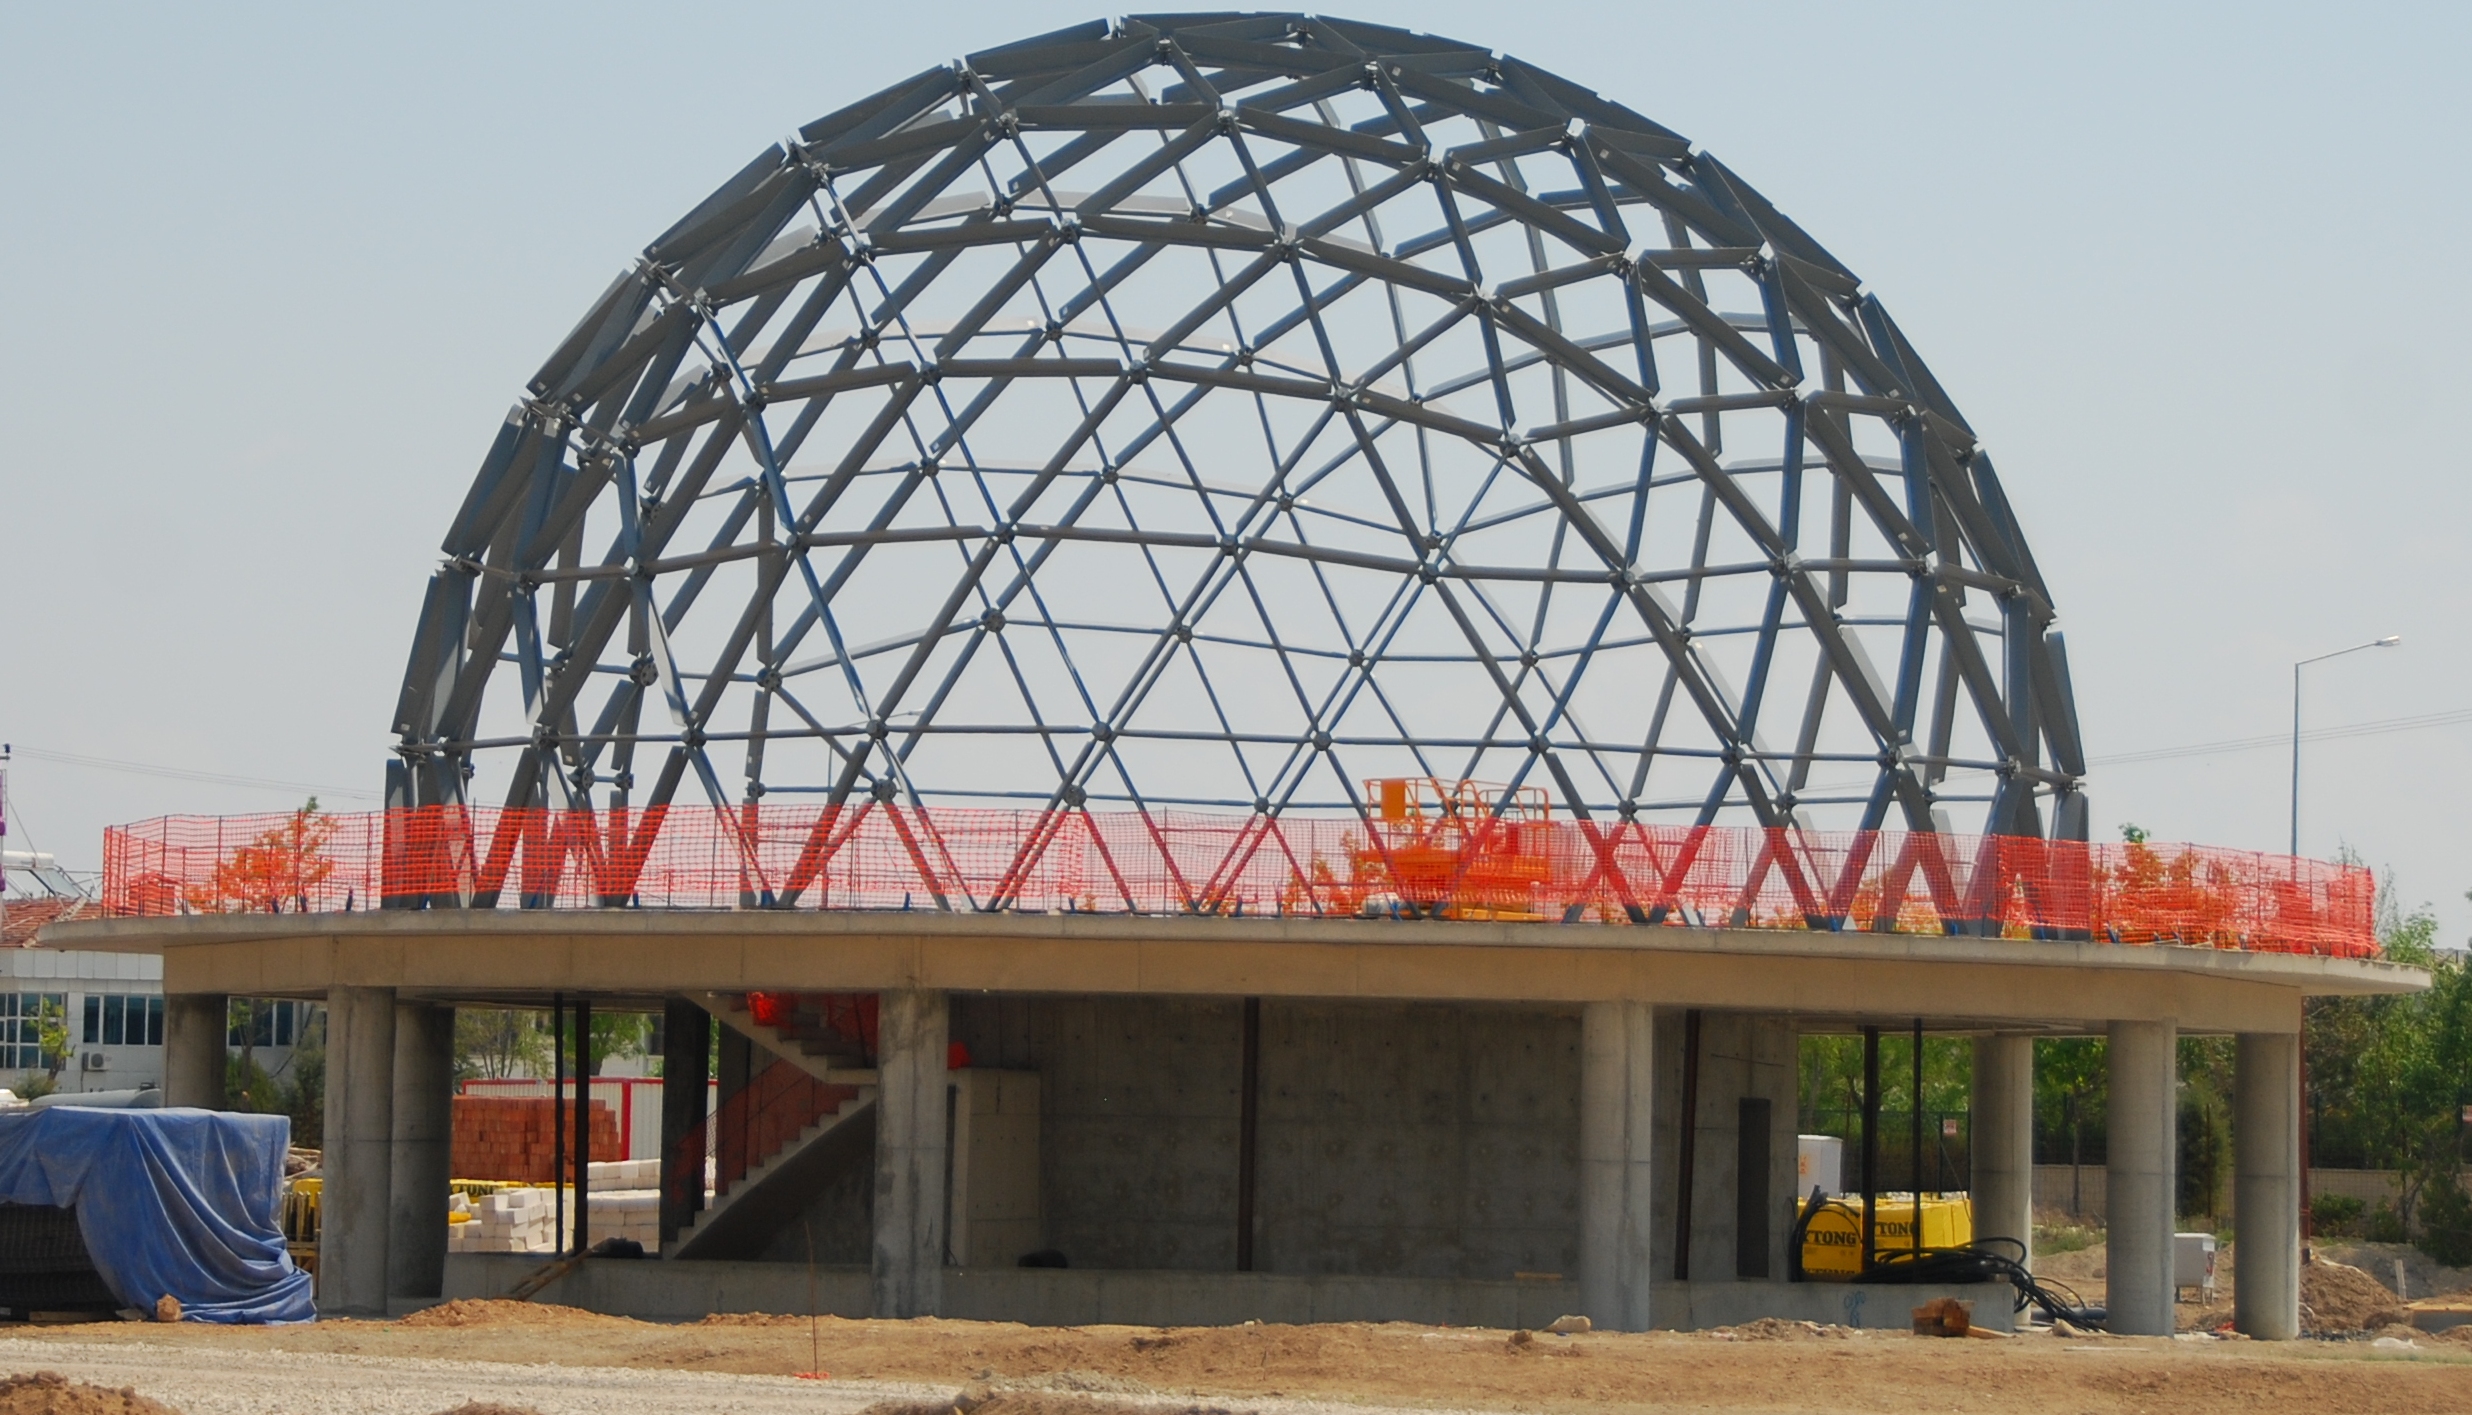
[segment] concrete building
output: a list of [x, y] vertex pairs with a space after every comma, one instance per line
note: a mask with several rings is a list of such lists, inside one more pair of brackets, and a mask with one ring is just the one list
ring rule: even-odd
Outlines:
[[[2423, 975], [2376, 960], [2024, 940], [1458, 921], [1149, 919], [1085, 915], [433, 912], [85, 921], [59, 927], [59, 943], [162, 956], [174, 1103], [200, 1100], [182, 1057], [215, 1049], [223, 1000], [237, 992], [329, 1002], [328, 1237], [322, 1304], [363, 1312], [508, 1288], [531, 1260], [443, 1253], [445, 1157], [425, 1126], [444, 1106], [454, 1005], [544, 1006], [589, 974], [597, 1006], [664, 1007], [681, 1057], [697, 1011], [720, 1023], [723, 1105], [776, 1062], [848, 1094], [768, 1154], [746, 1156], [707, 1214], [675, 1216], [670, 1263], [588, 1262], [554, 1297], [653, 1317], [798, 1306], [811, 1241], [829, 1311], [1075, 1321], [1192, 1322], [1380, 1317], [1529, 1326], [1575, 1310], [1613, 1328], [1704, 1325], [1766, 1315], [1895, 1322], [1917, 1290], [1787, 1280], [1798, 1031], [1873, 1024], [1974, 1037], [1977, 1231], [2028, 1237], [2032, 1036], [2095, 1032], [2112, 1038], [2112, 1307], [2121, 1330], [2169, 1329], [2175, 1036], [2237, 1035], [2241, 1326], [2281, 1337], [2297, 1330], [2297, 1029], [2304, 996], [2411, 990]], [[879, 999], [873, 1054], [836, 1051], [823, 999]], [[678, 1065], [670, 1154], [701, 1127], [696, 1068]], [[1973, 1294], [1988, 1321], [2005, 1312], [2004, 1290]]]

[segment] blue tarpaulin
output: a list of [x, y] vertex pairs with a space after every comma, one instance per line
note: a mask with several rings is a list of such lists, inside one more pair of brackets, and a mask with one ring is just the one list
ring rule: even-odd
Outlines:
[[27, 1114], [0, 1115], [0, 1202], [75, 1207], [84, 1242], [101, 1277], [127, 1305], [150, 1311], [164, 1294], [178, 1298], [186, 1319], [217, 1323], [283, 1323], [315, 1320], [312, 1279], [289, 1261], [278, 1216], [289, 1127], [287, 1117], [181, 1109], [91, 1109], [64, 1105]]

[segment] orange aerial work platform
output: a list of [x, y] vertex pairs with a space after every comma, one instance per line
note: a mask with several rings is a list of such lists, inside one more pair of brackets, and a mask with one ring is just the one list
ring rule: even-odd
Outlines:
[[1368, 888], [1366, 902], [1379, 908], [1387, 892], [1405, 912], [1430, 917], [1466, 919], [1537, 920], [1548, 917], [1538, 895], [1553, 875], [1548, 796], [1540, 787], [1509, 788], [1464, 779], [1448, 782], [1432, 777], [1376, 778], [1365, 782], [1365, 799], [1372, 806], [1369, 837], [1350, 852], [1357, 882], [1387, 882], [1389, 889]]

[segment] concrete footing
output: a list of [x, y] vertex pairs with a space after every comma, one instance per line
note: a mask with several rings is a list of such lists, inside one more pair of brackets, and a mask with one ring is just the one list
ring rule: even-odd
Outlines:
[[1653, 1009], [1643, 1002], [1587, 1003], [1582, 1013], [1579, 1145], [1580, 1190], [1579, 1295], [1581, 1311], [1597, 1325], [1614, 1330], [1647, 1330], [1653, 1316], [1651, 1284], [1653, 1191], [1652, 1138], [1654, 1126], [1656, 1028]]
[[874, 1316], [904, 1318], [942, 1314], [946, 1161], [948, 1126], [947, 1095], [948, 1001], [942, 991], [899, 990], [879, 994], [878, 1065], [880, 1080], [870, 1304]]
[[318, 1278], [318, 1305], [322, 1316], [383, 1316], [387, 1309], [393, 1159], [396, 998], [391, 988], [335, 987], [329, 994], [324, 1180]]
[[227, 1075], [228, 997], [220, 993], [172, 993], [165, 998], [164, 1102], [170, 1106], [218, 1109], [227, 1104]]
[[2125, 1335], [2171, 1335], [2174, 1330], [2173, 1242], [2176, 1203], [2177, 1081], [2176, 1030], [2172, 1022], [2111, 1022], [2108, 1046], [2108, 1330]]
[[2236, 1038], [2234, 1096], [2234, 1219], [2238, 1242], [2238, 1270], [2235, 1288], [2236, 1330], [2257, 1339], [2289, 1340], [2299, 1336], [2299, 1036], [2288, 1033], [2242, 1033]]
[[451, 1179], [455, 1009], [431, 1004], [397, 1003], [395, 1021], [391, 1129], [393, 1141], [390, 1175], [387, 1297], [391, 1300], [441, 1295], [447, 1244], [448, 1189]]
[[2031, 1265], [2032, 1230], [2034, 1041], [2030, 1035], [1992, 1034], [1974, 1040], [1971, 1123], [1971, 1191], [1974, 1232], [1977, 1239], [2004, 1238], [2020, 1243]]

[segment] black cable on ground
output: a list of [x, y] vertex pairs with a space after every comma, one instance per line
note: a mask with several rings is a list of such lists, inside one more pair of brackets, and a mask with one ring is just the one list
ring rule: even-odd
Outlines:
[[2016, 1239], [1988, 1238], [1957, 1247], [1921, 1249], [1919, 1253], [1886, 1254], [1860, 1277], [1860, 1281], [1895, 1284], [1963, 1284], [2007, 1281], [2017, 1293], [2014, 1311], [2022, 1312], [2031, 1306], [2050, 1319], [2097, 1330], [2107, 1325], [2107, 1309], [2089, 1305], [2065, 1284], [2036, 1277], [2025, 1265], [2026, 1246]]

